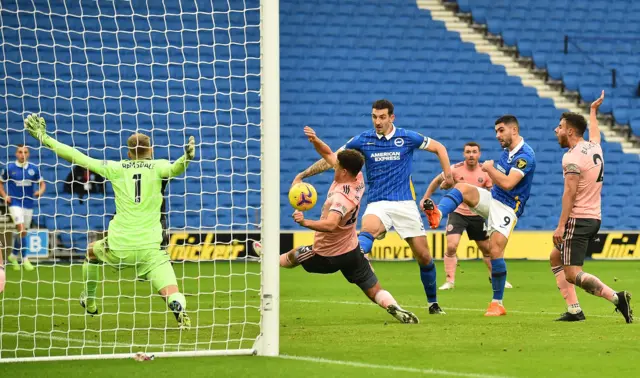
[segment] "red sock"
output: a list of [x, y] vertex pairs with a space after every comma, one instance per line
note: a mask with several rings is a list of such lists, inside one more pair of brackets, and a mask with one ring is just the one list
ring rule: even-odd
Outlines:
[[390, 305], [395, 304], [397, 304], [396, 300], [393, 297], [388, 291], [384, 290], [379, 290], [376, 294], [374, 298], [376, 303], [381, 307], [385, 309]]
[[597, 277], [585, 272], [580, 272], [576, 277], [576, 284], [582, 288], [587, 292], [593, 295], [601, 297], [607, 299], [613, 303], [617, 303], [617, 297], [615, 291], [600, 281]]
[[569, 312], [576, 313], [581, 311], [579, 303], [575, 289], [575, 286], [567, 281], [564, 270], [562, 266], [552, 266], [552, 271], [555, 275], [557, 286], [561, 293], [567, 305]]
[[446, 281], [451, 283], [455, 282], [455, 276], [457, 264], [457, 256], [449, 257], [445, 255], [444, 258], [444, 267], [446, 275]]

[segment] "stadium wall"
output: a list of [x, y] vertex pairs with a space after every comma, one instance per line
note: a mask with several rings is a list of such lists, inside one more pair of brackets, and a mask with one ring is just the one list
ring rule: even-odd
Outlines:
[[[173, 261], [209, 261], [220, 260], [257, 259], [260, 252], [256, 247], [256, 241], [260, 241], [260, 233], [230, 232], [196, 231], [175, 230], [169, 232], [167, 252]], [[640, 259], [640, 231], [604, 231], [591, 241], [588, 248], [588, 258], [597, 259]], [[516, 231], [512, 235], [507, 246], [505, 256], [509, 259], [547, 260], [552, 247], [552, 231]], [[84, 254], [79, 252], [69, 253], [55, 244], [55, 234], [47, 230], [29, 230], [28, 244], [29, 257], [42, 261], [53, 260], [57, 258], [83, 258]], [[370, 256], [372, 260], [385, 261], [413, 260], [412, 253], [407, 243], [402, 240], [396, 232], [389, 232], [383, 240], [376, 241]], [[282, 231], [280, 235], [281, 253], [300, 246], [313, 244], [313, 231], [292, 232]], [[446, 234], [442, 231], [426, 233], [429, 247], [436, 259], [442, 259], [446, 250]], [[463, 234], [458, 249], [458, 259], [477, 259], [482, 257], [475, 243]], [[12, 245], [12, 232], [0, 236], [0, 241], [7, 245]]]

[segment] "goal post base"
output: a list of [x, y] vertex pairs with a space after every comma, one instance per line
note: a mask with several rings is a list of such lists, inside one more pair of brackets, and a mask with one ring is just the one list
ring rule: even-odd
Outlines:
[[[117, 354], [106, 354], [84, 355], [51, 356], [35, 357], [9, 358], [4, 358], [0, 359], [0, 363], [40, 362], [51, 361], [65, 361], [88, 360], [100, 360], [123, 359], [133, 359], [136, 353], [119, 353]], [[154, 358], [177, 357], [195, 357], [218, 356], [248, 356], [257, 354], [256, 349], [239, 349], [235, 350], [213, 350], [193, 351], [171, 352], [148, 352], [149, 356], [153, 354]]]

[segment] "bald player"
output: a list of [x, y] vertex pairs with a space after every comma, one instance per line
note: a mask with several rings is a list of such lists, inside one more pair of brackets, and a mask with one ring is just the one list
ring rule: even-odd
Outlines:
[[90, 170], [110, 180], [115, 191], [116, 215], [109, 224], [108, 237], [88, 245], [87, 258], [83, 265], [83, 276], [85, 284], [85, 290], [81, 296], [80, 303], [91, 316], [97, 314], [96, 294], [99, 277], [99, 263], [105, 263], [117, 269], [133, 267], [138, 277], [149, 280], [152, 286], [163, 298], [172, 312], [181, 328], [189, 328], [192, 324], [186, 312], [186, 298], [179, 290], [176, 277], [167, 254], [161, 248], [162, 239], [161, 210], [164, 198], [163, 193], [167, 179], [183, 174], [195, 154], [195, 145], [194, 138], [190, 137], [183, 156], [173, 163], [163, 159], [153, 160], [153, 151], [149, 137], [136, 132], [127, 139], [129, 160], [117, 161], [100, 161], [89, 157], [47, 135], [45, 119], [32, 113], [25, 121], [26, 130], [44, 145], [53, 150], [59, 157]]
[[589, 243], [598, 233], [601, 223], [601, 197], [604, 175], [604, 155], [600, 144], [601, 138], [597, 117], [597, 110], [604, 99], [604, 90], [601, 95], [590, 107], [589, 141], [584, 139], [584, 134], [587, 129], [587, 123], [583, 116], [575, 113], [563, 113], [555, 131], [560, 147], [570, 149], [563, 155], [562, 164], [564, 181], [564, 191], [562, 199], [562, 209], [558, 224], [553, 236], [554, 248], [551, 253], [550, 260], [558, 287], [568, 306], [567, 311], [557, 321], [585, 321], [585, 316], [579, 305], [575, 290], [575, 284], [590, 294], [604, 298], [614, 304], [617, 311], [621, 313], [627, 323], [632, 323], [633, 317], [630, 301], [631, 296], [627, 291], [616, 292], [594, 276], [582, 270]]

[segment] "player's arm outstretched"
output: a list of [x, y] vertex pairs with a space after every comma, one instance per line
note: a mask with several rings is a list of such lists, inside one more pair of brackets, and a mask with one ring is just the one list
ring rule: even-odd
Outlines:
[[44, 145], [52, 150], [60, 157], [70, 162], [81, 166], [104, 177], [109, 178], [107, 167], [102, 161], [88, 157], [79, 151], [67, 145], [56, 140], [47, 134], [46, 129], [46, 122], [43, 118], [35, 114], [31, 114], [24, 120], [25, 128], [29, 134], [40, 141]]
[[184, 155], [177, 160], [172, 164], [162, 168], [159, 173], [162, 178], [169, 178], [178, 176], [185, 172], [189, 164], [195, 157], [195, 139], [193, 136], [189, 136], [188, 144], [185, 147], [185, 151]]
[[590, 110], [589, 135], [589, 141], [596, 144], [600, 144], [601, 140], [601, 135], [598, 122], [597, 116], [597, 112], [599, 107], [603, 102], [605, 93], [603, 89], [599, 98], [594, 101], [591, 105]]
[[294, 185], [302, 181], [306, 178], [310, 177], [329, 170], [332, 167], [324, 158], [317, 161], [302, 172], [297, 175], [291, 184]]
[[435, 177], [434, 178], [429, 185], [423, 197], [423, 200], [431, 197], [435, 192], [444, 182], [444, 176], [442, 172]]
[[308, 139], [314, 146], [315, 149], [318, 153], [330, 167], [335, 167], [337, 161], [337, 157], [336, 155], [327, 144], [320, 139], [312, 128], [308, 126], [304, 126], [304, 132]]

